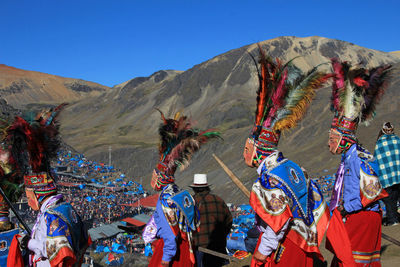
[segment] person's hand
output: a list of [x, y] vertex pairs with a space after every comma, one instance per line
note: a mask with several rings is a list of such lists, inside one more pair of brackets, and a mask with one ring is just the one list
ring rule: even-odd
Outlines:
[[344, 217], [347, 215], [347, 212], [342, 204], [340, 204], [337, 209], [338, 209], [338, 210], [343, 218]]
[[258, 250], [254, 252], [253, 257], [256, 261], [262, 262], [266, 262], [267, 258], [267, 255], [265, 255], [261, 253]]
[[164, 267], [168, 267], [170, 262], [168, 261], [163, 261], [162, 259], [161, 264], [161, 266]]

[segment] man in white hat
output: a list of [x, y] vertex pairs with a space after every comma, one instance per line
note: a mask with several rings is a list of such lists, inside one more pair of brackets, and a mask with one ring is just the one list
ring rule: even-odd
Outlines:
[[[226, 237], [229, 233], [232, 225], [232, 216], [224, 200], [217, 196], [210, 193], [210, 187], [207, 181], [207, 174], [195, 174], [193, 184], [189, 186], [193, 189], [195, 202], [200, 212], [200, 230], [194, 237], [195, 245], [198, 247], [202, 247], [222, 253], [226, 253]], [[224, 265], [225, 261], [224, 259], [197, 251], [196, 254], [197, 267], [208, 266], [215, 266], [215, 267]]]

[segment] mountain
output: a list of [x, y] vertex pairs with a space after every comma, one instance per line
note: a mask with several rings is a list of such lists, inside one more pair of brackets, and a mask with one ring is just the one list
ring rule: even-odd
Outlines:
[[[172, 116], [175, 112], [183, 110], [185, 114], [193, 117], [200, 129], [215, 128], [221, 131], [224, 140], [207, 143], [193, 158], [191, 165], [185, 170], [176, 172], [177, 183], [183, 187], [192, 183], [194, 173], [207, 173], [213, 190], [228, 202], [241, 203], [248, 201], [212, 157], [212, 152], [220, 157], [243, 182], [248, 189], [256, 177], [256, 170], [247, 167], [242, 160], [242, 151], [254, 119], [256, 92], [258, 85], [255, 64], [250, 54], [257, 57], [258, 49], [255, 43], [222, 54], [184, 71], [161, 70], [148, 77], [138, 77], [102, 92], [97, 96], [86, 97], [68, 106], [61, 114], [61, 133], [65, 141], [91, 159], [108, 162], [110, 146], [112, 150], [112, 162], [115, 166], [127, 171], [127, 175], [138, 181], [142, 179], [145, 187], [149, 188], [151, 173], [157, 161], [158, 127], [161, 122], [160, 114], [154, 108], [160, 108], [166, 116]], [[399, 89], [400, 59], [395, 53], [388, 53], [365, 48], [343, 41], [317, 37], [300, 38], [292, 37], [281, 37], [265, 41], [260, 43], [270, 56], [279, 58], [285, 61], [298, 56], [293, 63], [303, 70], [307, 70], [316, 65], [329, 62], [332, 56], [370, 67], [385, 63], [395, 64], [392, 83], [377, 110], [378, 115], [369, 128], [360, 125], [358, 132], [361, 141], [371, 150], [383, 121], [390, 120], [398, 127], [397, 111], [400, 103]], [[328, 87], [319, 91], [305, 119], [292, 131], [281, 138], [279, 148], [285, 155], [307, 169], [311, 177], [334, 173], [341, 157], [330, 155], [327, 148], [328, 132], [332, 116], [329, 110], [330, 89]], [[325, 64], [320, 67], [330, 70], [330, 64]]]
[[97, 96], [110, 88], [99, 84], [78, 79], [68, 78], [38, 72], [19, 69], [1, 64], [0, 65], [0, 97], [6, 100], [8, 104], [18, 108], [22, 108], [27, 104], [35, 103], [44, 104], [57, 104], [61, 102], [74, 102], [88, 97]]

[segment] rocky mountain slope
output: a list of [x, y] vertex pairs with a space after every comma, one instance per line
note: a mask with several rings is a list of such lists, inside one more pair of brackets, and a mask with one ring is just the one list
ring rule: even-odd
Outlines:
[[5, 100], [11, 105], [15, 107], [21, 108], [25, 105], [30, 103], [53, 104], [63, 102], [73, 102], [92, 96], [97, 96], [108, 89], [108, 87], [95, 83], [76, 79], [68, 78], [32, 71], [23, 70], [1, 64], [0, 65], [0, 97]]
[[[110, 89], [102, 91], [98, 96], [88, 97], [68, 106], [61, 115], [61, 132], [66, 142], [92, 159], [108, 162], [108, 149], [112, 147], [112, 162], [118, 167], [127, 170], [127, 174], [137, 180], [143, 179], [143, 183], [148, 189], [152, 169], [157, 161], [158, 127], [161, 122], [160, 115], [154, 108], [158, 108], [171, 117], [175, 112], [183, 110], [185, 114], [194, 117], [199, 128], [216, 128], [222, 132], [224, 140], [206, 144], [194, 158], [192, 163], [185, 171], [176, 173], [177, 183], [184, 187], [190, 184], [194, 173], [207, 173], [214, 190], [228, 201], [242, 203], [247, 200], [212, 157], [212, 153], [218, 155], [244, 183], [249, 189], [256, 176], [256, 170], [246, 167], [242, 159], [243, 145], [254, 120], [255, 102], [258, 83], [255, 65], [249, 53], [257, 57], [258, 49], [256, 43], [229, 51], [197, 65], [186, 71], [159, 71], [148, 77], [138, 77]], [[400, 59], [396, 53], [387, 53], [361, 47], [347, 42], [318, 37], [299, 38], [293, 37], [281, 37], [260, 43], [272, 57], [278, 57], [284, 61], [299, 56], [293, 63], [305, 71], [318, 64], [327, 63], [332, 56], [370, 67], [385, 63], [394, 63], [393, 81], [377, 110], [378, 115], [368, 129], [360, 125], [358, 132], [362, 143], [372, 150], [379, 129], [384, 120], [391, 120], [399, 128], [398, 110], [400, 101], [399, 89]], [[306, 117], [296, 129], [282, 137], [279, 147], [284, 154], [307, 169], [311, 176], [330, 174], [334, 172], [340, 157], [330, 155], [327, 148], [328, 132], [332, 115], [329, 110], [330, 89], [327, 87], [319, 92]], [[321, 68], [330, 69], [329, 64], [324, 64]]]
[[[181, 110], [195, 119], [199, 128], [216, 128], [222, 131], [224, 140], [208, 144], [195, 156], [190, 167], [184, 171], [176, 173], [177, 182], [184, 187], [190, 184], [194, 173], [206, 172], [216, 192], [223, 195], [227, 201], [244, 201], [243, 196], [212, 157], [212, 153], [216, 153], [249, 188], [255, 177], [255, 170], [245, 166], [242, 159], [243, 144], [249, 132], [254, 116], [257, 81], [255, 65], [249, 54], [257, 56], [257, 45], [253, 44], [223, 53], [184, 72], [168, 71], [159, 71], [148, 77], [137, 78], [115, 87], [96, 98], [87, 99], [70, 106], [62, 116], [62, 132], [67, 142], [89, 156], [104, 161], [108, 161], [108, 147], [112, 146], [112, 160], [119, 167], [128, 170], [128, 174], [137, 179], [143, 178], [144, 184], [148, 186], [151, 172], [157, 160], [158, 126], [160, 122], [160, 115], [154, 108], [160, 108], [167, 116]], [[305, 120], [294, 130], [281, 139], [280, 148], [287, 156], [308, 169], [311, 175], [332, 174], [340, 159], [330, 155], [327, 149], [327, 138], [331, 115], [329, 108], [329, 87], [319, 93]], [[398, 55], [364, 48], [347, 42], [318, 37], [301, 38], [291, 37], [282, 37], [262, 42], [262, 46], [271, 56], [287, 60], [300, 55], [294, 63], [304, 71], [318, 64], [329, 62], [329, 58], [335, 57], [372, 67], [380, 64], [399, 61]], [[378, 110], [378, 116], [369, 128], [359, 127], [360, 140], [372, 149], [379, 128], [384, 120], [392, 120], [399, 126], [396, 114], [400, 99], [399, 93], [395, 91], [399, 86], [399, 79], [395, 78]], [[396, 65], [394, 77], [398, 77], [400, 65]], [[328, 63], [323, 68], [329, 69]]]

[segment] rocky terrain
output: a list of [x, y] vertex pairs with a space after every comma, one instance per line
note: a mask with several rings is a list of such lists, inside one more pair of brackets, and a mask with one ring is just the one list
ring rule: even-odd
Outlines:
[[0, 65], [0, 97], [5, 100], [11, 105], [15, 107], [20, 108], [30, 103], [53, 104], [61, 102], [74, 102], [92, 96], [97, 96], [108, 89], [108, 87], [95, 83], [76, 79], [68, 78], [32, 71], [23, 70], [1, 64]]
[[[244, 183], [249, 189], [255, 177], [255, 170], [245, 166], [242, 159], [243, 145], [254, 120], [255, 102], [258, 83], [255, 66], [251, 55], [257, 57], [258, 52], [256, 43], [232, 50], [197, 65], [186, 71], [161, 70], [148, 77], [138, 77], [109, 89], [95, 85], [104, 90], [87, 90], [77, 85], [67, 87], [63, 84], [68, 96], [75, 94], [79, 96], [61, 115], [61, 133], [66, 142], [92, 159], [108, 162], [108, 150], [112, 147], [112, 162], [118, 167], [127, 171], [127, 174], [138, 180], [143, 179], [143, 184], [148, 187], [152, 169], [155, 165], [157, 160], [158, 126], [161, 121], [159, 113], [154, 108], [158, 108], [171, 117], [176, 111], [182, 111], [193, 118], [199, 128], [216, 128], [222, 132], [224, 141], [216, 141], [206, 145], [195, 156], [191, 165], [182, 172], [177, 171], [176, 176], [178, 184], [185, 186], [190, 185], [194, 173], [206, 172], [214, 190], [228, 202], [243, 203], [246, 199], [212, 157], [212, 153], [218, 155]], [[400, 57], [398, 52], [388, 53], [361, 47], [351, 43], [319, 37], [298, 38], [294, 37], [281, 37], [259, 43], [273, 57], [278, 57], [284, 61], [299, 56], [293, 63], [302, 69], [307, 70], [318, 64], [327, 63], [332, 56], [370, 67], [386, 63], [394, 63], [393, 80], [377, 110], [378, 115], [369, 127], [360, 126], [358, 131], [361, 142], [372, 150], [379, 129], [384, 120], [390, 120], [399, 128], [398, 110], [400, 101], [399, 87]], [[332, 174], [338, 165], [339, 157], [330, 155], [327, 149], [327, 137], [332, 115], [329, 110], [329, 101], [330, 89], [327, 87], [319, 92], [306, 117], [298, 127], [281, 138], [279, 147], [285, 155], [306, 168], [312, 176]], [[10, 103], [14, 105], [18, 90], [15, 95], [3, 96]], [[23, 104], [34, 103], [30, 100], [26, 88]], [[329, 71], [329, 64], [324, 64], [321, 68]], [[4, 77], [0, 69], [0, 85], [4, 87], [1, 77]], [[61, 103], [55, 98], [48, 102]], [[39, 96], [37, 101], [46, 102]]]

